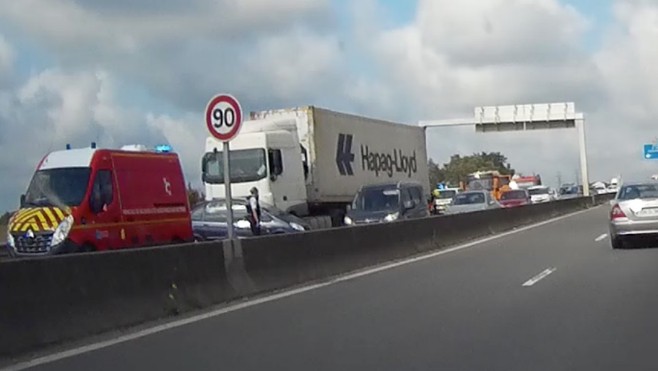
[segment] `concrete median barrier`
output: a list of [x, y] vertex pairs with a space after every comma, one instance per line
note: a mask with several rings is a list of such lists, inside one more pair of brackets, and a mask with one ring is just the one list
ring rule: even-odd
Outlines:
[[0, 318], [0, 357], [7, 357], [64, 342], [161, 318], [243, 297], [328, 278], [370, 266], [461, 243], [604, 203], [611, 197], [580, 198], [516, 208], [428, 218], [410, 221], [307, 232], [298, 234], [254, 238], [231, 242], [192, 244], [114, 252], [19, 260], [0, 263], [0, 296], [3, 312]]
[[576, 198], [522, 207], [434, 217], [410, 221], [354, 227], [284, 236], [240, 240], [241, 253], [246, 274], [251, 281], [250, 294], [278, 289], [341, 274], [397, 259], [470, 241], [587, 208], [602, 202], [589, 198]]
[[38, 259], [25, 259], [0, 263], [0, 295], [2, 314], [0, 321], [0, 355], [8, 356], [63, 342], [129, 326], [195, 309], [203, 308], [236, 295], [228, 284], [223, 266], [223, 249], [215, 244], [199, 244], [152, 248], [118, 252], [86, 254]]

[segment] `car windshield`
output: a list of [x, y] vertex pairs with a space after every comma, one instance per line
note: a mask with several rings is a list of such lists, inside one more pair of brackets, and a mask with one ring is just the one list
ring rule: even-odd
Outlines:
[[526, 199], [526, 193], [523, 191], [512, 190], [514, 191], [509, 191], [502, 194], [501, 199], [502, 200], [515, 200]]
[[457, 193], [457, 191], [453, 190], [441, 190], [439, 193], [438, 198], [441, 199], [449, 199], [454, 197]]
[[87, 167], [82, 167], [78, 168], [65, 168], [42, 170], [37, 171], [33, 177], [25, 196], [25, 202], [27, 206], [57, 206], [61, 207], [66, 206], [70, 207], [79, 206], [82, 202], [86, 193], [90, 177], [91, 169]]
[[532, 189], [529, 189], [528, 191], [530, 195], [540, 195], [549, 194], [549, 189], [547, 188], [536, 188]]
[[475, 192], [473, 193], [464, 193], [456, 195], [453, 201], [453, 205], [459, 205], [480, 204], [485, 203], [486, 198], [484, 193], [480, 192]]
[[645, 199], [649, 199], [658, 198], [658, 185], [654, 184], [640, 184], [638, 185], [633, 185], [625, 186], [621, 189], [619, 197], [620, 200]]
[[468, 185], [469, 189], [474, 190], [491, 190], [493, 187], [493, 178], [490, 176], [482, 176], [478, 179], [473, 176], [469, 177]]
[[391, 211], [399, 209], [399, 191], [394, 188], [367, 188], [360, 191], [355, 198], [352, 207], [354, 210], [375, 212], [382, 211]]
[[[267, 169], [265, 151], [264, 149], [248, 149], [244, 150], [230, 150], [230, 174], [232, 183], [239, 183], [250, 182], [262, 179], [267, 176]], [[206, 182], [214, 184], [224, 184], [224, 176], [223, 155], [221, 151], [216, 153], [206, 153], [203, 158], [203, 162], [202, 166], [206, 180]]]

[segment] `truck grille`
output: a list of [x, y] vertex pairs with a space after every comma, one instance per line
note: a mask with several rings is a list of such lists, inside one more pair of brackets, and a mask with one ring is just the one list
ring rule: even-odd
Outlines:
[[25, 235], [15, 235], [14, 238], [15, 242], [16, 252], [20, 254], [43, 254], [49, 252], [53, 235], [53, 232], [47, 232], [45, 233], [35, 234], [34, 237], [29, 237]]

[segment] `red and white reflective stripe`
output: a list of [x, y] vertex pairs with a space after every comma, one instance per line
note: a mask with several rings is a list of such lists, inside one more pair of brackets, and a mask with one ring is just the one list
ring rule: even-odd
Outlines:
[[132, 209], [124, 209], [123, 212], [124, 215], [140, 215], [159, 214], [178, 213], [182, 213], [187, 212], [187, 208], [184, 206], [180, 206], [176, 207], [168, 207], [154, 208]]

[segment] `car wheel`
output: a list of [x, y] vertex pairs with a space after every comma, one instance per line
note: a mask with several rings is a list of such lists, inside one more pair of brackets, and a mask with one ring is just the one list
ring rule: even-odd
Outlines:
[[621, 249], [625, 248], [625, 246], [624, 242], [621, 237], [616, 236], [611, 238], [611, 244], [613, 249]]

